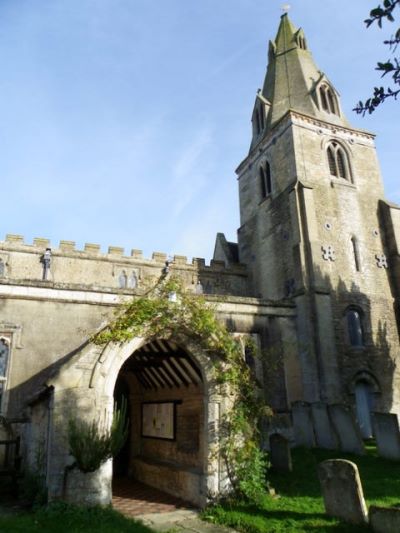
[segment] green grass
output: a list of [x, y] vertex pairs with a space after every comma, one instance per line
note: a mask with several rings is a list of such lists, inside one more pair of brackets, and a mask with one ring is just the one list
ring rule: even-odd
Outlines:
[[208, 509], [204, 512], [204, 517], [208, 520], [226, 525], [247, 533], [320, 532], [369, 532], [369, 527], [349, 525], [325, 515], [317, 473], [317, 466], [321, 461], [332, 458], [342, 458], [351, 460], [358, 465], [367, 505], [374, 504], [384, 506], [400, 505], [400, 463], [395, 463], [378, 457], [374, 446], [367, 446], [367, 455], [363, 457], [337, 452], [319, 450], [293, 449], [293, 472], [289, 474], [270, 473], [268, 479], [280, 497], [275, 499], [267, 495], [259, 506], [238, 503], [232, 504], [225, 503]]
[[104, 508], [96, 507], [90, 508], [73, 506], [65, 504], [59, 503], [40, 509], [35, 512], [14, 513], [0, 510], [0, 531], [10, 533], [34, 533], [38, 532], [43, 533], [93, 533], [150, 533], [154, 531], [135, 521], [127, 518], [110, 508]]

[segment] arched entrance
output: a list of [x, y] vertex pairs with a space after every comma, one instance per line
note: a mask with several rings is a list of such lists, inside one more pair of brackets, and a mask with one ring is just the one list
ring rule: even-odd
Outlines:
[[202, 373], [195, 359], [180, 345], [170, 340], [158, 339], [144, 344], [134, 351], [125, 361], [121, 367], [114, 387], [114, 401], [120, 403], [123, 396], [127, 399], [129, 419], [129, 435], [125, 446], [113, 461], [114, 480], [121, 476], [136, 480], [198, 505], [202, 505], [204, 498], [204, 480], [207, 473], [207, 441], [205, 427], [206, 406]]

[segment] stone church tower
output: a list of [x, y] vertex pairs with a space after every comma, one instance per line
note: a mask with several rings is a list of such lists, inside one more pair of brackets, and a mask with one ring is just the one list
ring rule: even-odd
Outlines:
[[[345, 401], [357, 405], [359, 418], [372, 408], [379, 410], [396, 410], [400, 403], [399, 360], [399, 323], [396, 319], [396, 297], [398, 310], [399, 284], [400, 208], [383, 201], [383, 188], [372, 133], [352, 127], [342, 111], [339, 94], [326, 75], [315, 64], [303, 31], [295, 27], [284, 13], [275, 40], [269, 43], [269, 63], [263, 87], [257, 94], [252, 117], [252, 139], [249, 153], [237, 170], [239, 186], [241, 225], [238, 232], [239, 260], [248, 266], [253, 296], [271, 300], [292, 299], [296, 302], [299, 351], [303, 400], [312, 402], [321, 400], [330, 403]], [[286, 376], [289, 399], [290, 385]]]

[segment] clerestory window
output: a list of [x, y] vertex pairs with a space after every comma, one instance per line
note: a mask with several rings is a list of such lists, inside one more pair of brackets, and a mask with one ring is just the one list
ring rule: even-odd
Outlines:
[[330, 173], [333, 177], [342, 178], [351, 181], [350, 167], [347, 154], [341, 146], [341, 145], [336, 142], [331, 142], [328, 146], [327, 150], [327, 154], [328, 162]]

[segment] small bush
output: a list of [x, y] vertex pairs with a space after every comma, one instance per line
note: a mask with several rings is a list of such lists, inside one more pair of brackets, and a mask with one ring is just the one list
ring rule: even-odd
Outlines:
[[100, 427], [97, 421], [93, 421], [90, 423], [83, 421], [70, 420], [68, 428], [68, 440], [71, 454], [75, 457], [75, 464], [82, 472], [87, 473], [94, 472], [105, 462], [112, 457], [114, 457], [122, 447], [128, 435], [128, 423], [126, 415], [127, 409], [127, 402], [124, 397], [119, 410], [114, 407], [113, 421], [110, 430]]

